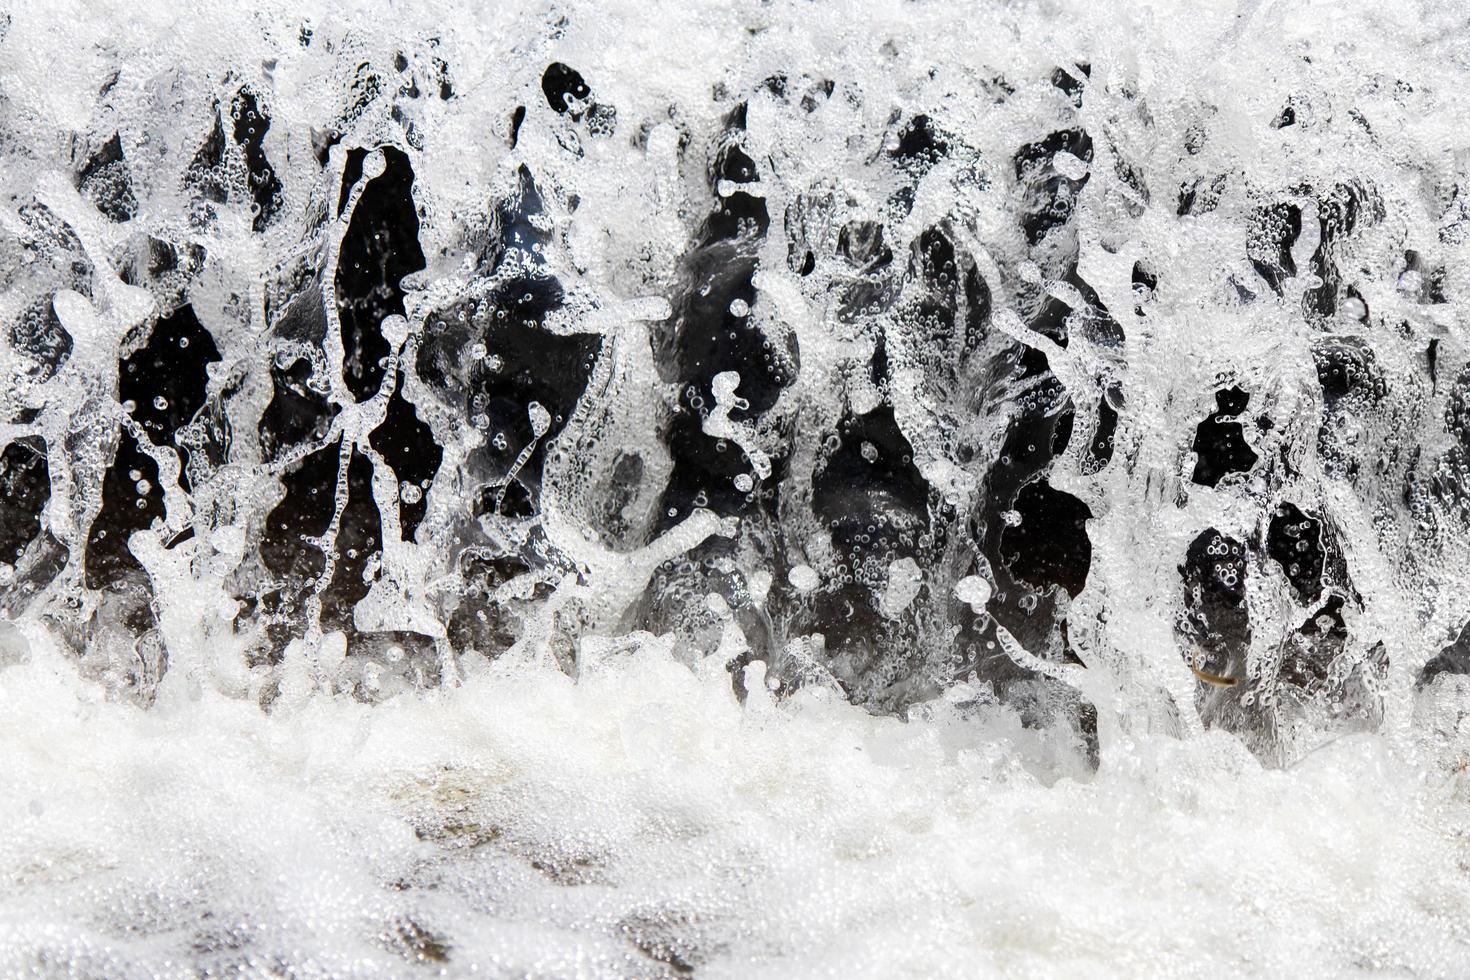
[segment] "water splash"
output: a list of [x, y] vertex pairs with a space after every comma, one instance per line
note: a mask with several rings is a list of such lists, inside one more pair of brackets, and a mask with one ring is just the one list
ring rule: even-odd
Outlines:
[[[127, 703], [153, 708], [139, 726], [206, 725], [207, 710], [266, 732], [318, 717], [323, 740], [367, 701], [412, 716], [438, 704], [445, 725], [483, 725], [464, 692], [527, 684], [551, 700], [628, 657], [657, 656], [698, 678], [711, 718], [742, 709], [799, 745], [804, 724], [896, 732], [836, 701], [909, 719], [918, 741], [939, 705], [982, 704], [1000, 758], [1051, 745], [1037, 779], [1097, 777], [1098, 795], [1126, 798], [1109, 765], [1193, 765], [1189, 792], [1279, 785], [1230, 754], [1228, 734], [1268, 767], [1331, 758], [1294, 790], [1311, 795], [1388, 744], [1384, 770], [1455, 786], [1470, 665], [1464, 344], [1467, 140], [1454, 114], [1470, 55], [1453, 7], [1250, 3], [1199, 10], [1057, 3], [980, 10], [874, 0], [861, 15], [786, 3], [687, 10], [644, 4], [398, 12], [265, 2], [205, 14], [21, 4], [0, 18], [0, 323], [0, 686], [91, 707], [121, 731]], [[632, 926], [673, 972], [702, 926], [690, 915]], [[1425, 972], [1448, 961], [1392, 943], [1387, 963]], [[702, 965], [743, 934], [710, 924]], [[419, 958], [439, 949], [416, 924], [402, 941]], [[620, 701], [613, 715], [637, 729], [651, 710]], [[955, 779], [950, 757], [916, 780]]]

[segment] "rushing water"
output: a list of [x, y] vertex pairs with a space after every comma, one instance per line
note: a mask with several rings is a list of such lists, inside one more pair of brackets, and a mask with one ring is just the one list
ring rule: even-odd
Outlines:
[[0, 7], [0, 970], [6, 976], [486, 976], [1461, 975], [1470, 970], [1470, 577], [1470, 129], [1470, 7], [1451, 3], [938, 3], [242, 4], [215, 9], [12, 0]]

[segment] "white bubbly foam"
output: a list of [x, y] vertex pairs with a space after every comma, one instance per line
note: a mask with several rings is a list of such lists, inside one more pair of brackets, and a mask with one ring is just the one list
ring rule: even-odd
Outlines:
[[803, 694], [779, 706], [759, 698], [739, 707], [721, 670], [699, 675], [650, 642], [572, 680], [549, 668], [491, 669], [456, 690], [368, 708], [346, 699], [318, 699], [285, 717], [211, 694], [148, 712], [106, 701], [47, 656], [0, 671], [0, 974], [128, 977], [217, 975], [400, 976], [430, 937], [438, 945], [426, 967], [493, 976], [655, 976], [666, 960], [697, 967], [699, 976], [1115, 976], [1342, 975], [1379, 970], [1414, 976], [1455, 975], [1470, 959], [1465, 777], [1403, 765], [1377, 736], [1346, 736], [1286, 771], [1265, 770], [1229, 735], [1115, 745], [1092, 776], [1069, 751], [999, 707], [957, 707], [953, 696], [909, 724]]

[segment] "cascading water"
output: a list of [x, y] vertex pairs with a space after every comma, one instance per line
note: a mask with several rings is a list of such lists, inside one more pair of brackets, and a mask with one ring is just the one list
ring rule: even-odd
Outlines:
[[1470, 970], [1470, 480], [1470, 141], [1460, 107], [1470, 86], [1470, 10], [1458, 3], [920, 3], [250, 3], [205, 10], [78, 0], [9, 0], [0, 11], [0, 975], [51, 977], [1260, 975], [1461, 976]]

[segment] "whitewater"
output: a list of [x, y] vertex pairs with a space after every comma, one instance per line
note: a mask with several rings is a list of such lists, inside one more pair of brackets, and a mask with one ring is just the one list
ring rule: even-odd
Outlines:
[[1470, 974], [1470, 360], [1470, 5], [1266, 0], [1196, 4], [913, 0], [645, 2], [125, 4], [102, 0], [0, 0], [0, 977], [1455, 977]]

